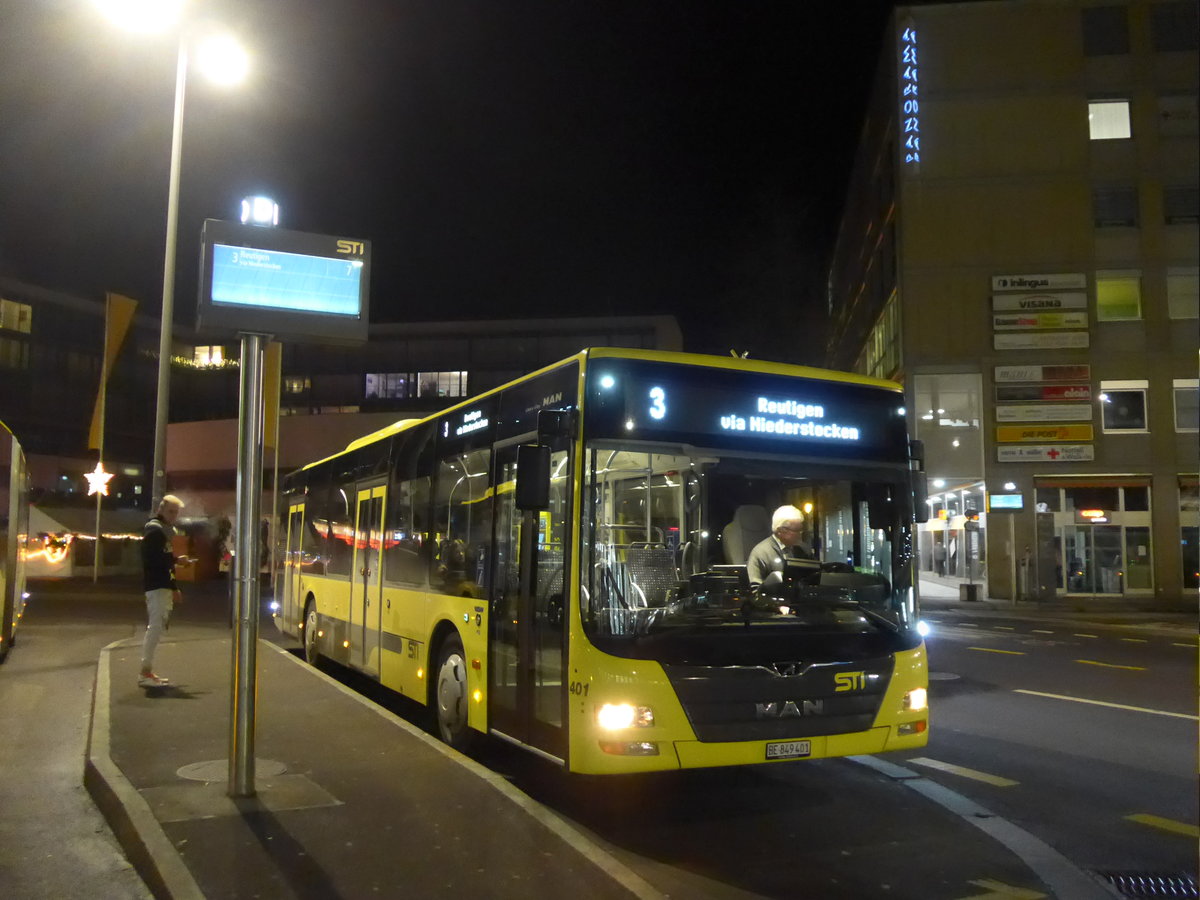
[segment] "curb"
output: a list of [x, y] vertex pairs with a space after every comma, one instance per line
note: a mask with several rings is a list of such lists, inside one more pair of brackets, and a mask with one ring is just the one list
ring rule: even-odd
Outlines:
[[171, 900], [204, 900], [203, 894], [143, 797], [118, 768], [110, 757], [110, 656], [112, 651], [127, 642], [123, 639], [103, 647], [97, 666], [83, 777], [84, 786], [108, 823], [130, 862], [155, 897]]

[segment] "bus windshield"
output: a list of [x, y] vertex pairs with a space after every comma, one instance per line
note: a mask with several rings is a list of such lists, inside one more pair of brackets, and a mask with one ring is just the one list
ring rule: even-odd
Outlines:
[[[608, 651], [622, 653], [621, 644], [659, 635], [711, 635], [715, 639], [754, 632], [900, 635], [916, 622], [911, 579], [911, 499], [905, 470], [884, 465], [795, 462], [691, 450], [640, 450], [596, 444], [586, 452], [580, 604], [586, 631]], [[802, 513], [789, 550], [781, 552], [771, 517], [782, 507]], [[772, 572], [746, 565], [760, 544]]]

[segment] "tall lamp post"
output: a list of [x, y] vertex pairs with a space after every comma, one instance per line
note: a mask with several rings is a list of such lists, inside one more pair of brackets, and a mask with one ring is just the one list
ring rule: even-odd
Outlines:
[[[190, 46], [194, 35], [181, 18], [183, 0], [96, 0], [97, 4], [112, 21], [124, 28], [139, 31], [160, 31], [173, 26], [179, 27], [179, 42], [176, 71], [163, 277], [152, 476], [152, 509], [165, 494], [165, 466], [172, 336], [184, 106]], [[203, 37], [197, 47], [199, 61], [209, 79], [221, 84], [232, 85], [242, 81], [248, 69], [248, 58], [244, 50], [229, 35], [213, 32]]]

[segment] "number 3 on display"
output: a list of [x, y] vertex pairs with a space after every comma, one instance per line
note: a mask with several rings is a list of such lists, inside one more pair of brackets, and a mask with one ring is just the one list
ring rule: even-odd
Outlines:
[[660, 387], [653, 387], [649, 392], [649, 396], [652, 401], [649, 410], [650, 416], [656, 420], [660, 420], [664, 418], [667, 412], [666, 401], [666, 395], [664, 389]]

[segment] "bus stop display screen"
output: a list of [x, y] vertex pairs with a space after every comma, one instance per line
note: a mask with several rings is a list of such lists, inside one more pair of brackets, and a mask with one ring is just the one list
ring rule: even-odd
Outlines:
[[198, 329], [262, 333], [293, 340], [355, 342], [366, 339], [369, 266], [369, 245], [363, 241], [209, 220], [203, 230], [203, 281], [198, 310]]
[[591, 362], [585, 417], [588, 437], [659, 441], [770, 453], [900, 462], [907, 461], [907, 440], [902, 393], [868, 385], [713, 368], [600, 358]]

